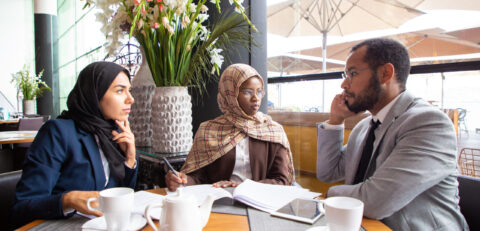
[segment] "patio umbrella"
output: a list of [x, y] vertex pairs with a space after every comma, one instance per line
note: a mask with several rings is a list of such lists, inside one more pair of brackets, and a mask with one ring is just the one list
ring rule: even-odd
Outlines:
[[[323, 61], [322, 57], [307, 56], [303, 55], [295, 54], [281, 54], [283, 55], [272, 57], [267, 58], [267, 68], [269, 72], [278, 72], [279, 76], [283, 76], [291, 74], [299, 75], [304, 74], [318, 73], [322, 72], [323, 65]], [[332, 68], [339, 69], [344, 67], [344, 62], [330, 59], [326, 59], [327, 70]]]
[[323, 63], [322, 70], [326, 72], [326, 53], [327, 35], [343, 35], [366, 31], [395, 28], [401, 25], [406, 21], [424, 13], [409, 7], [395, 0], [292, 0], [288, 0], [278, 4], [269, 6], [267, 12], [269, 33], [281, 35], [286, 37], [295, 36], [322, 35], [322, 53]]
[[456, 10], [480, 10], [480, 5], [478, 0], [398, 0], [402, 3], [412, 8], [423, 10], [437, 10], [441, 9]]
[[474, 43], [480, 45], [480, 27], [475, 27], [477, 28], [471, 28], [460, 30], [453, 31], [446, 33], [448, 34], [454, 36], [459, 39], [469, 41]]
[[[476, 33], [480, 33], [480, 28], [474, 28], [458, 31], [446, 33], [442, 30], [437, 28], [435, 29], [425, 30], [388, 36], [387, 37], [397, 40], [406, 46], [409, 52], [410, 57], [414, 63], [418, 60], [423, 63], [428, 62], [433, 62], [436, 57], [462, 55], [476, 53], [480, 53], [480, 44], [470, 41], [468, 41], [469, 39], [478, 40], [479, 37], [465, 37], [464, 39], [460, 39], [453, 34], [462, 34], [466, 35], [468, 31], [474, 35]], [[333, 61], [345, 61], [352, 47], [360, 41], [351, 41], [349, 42], [341, 43], [327, 46], [327, 48], [330, 52], [327, 58]], [[297, 51], [300, 57], [313, 60], [320, 57], [323, 47], [318, 47], [299, 51]], [[416, 64], [421, 64], [417, 62]]]

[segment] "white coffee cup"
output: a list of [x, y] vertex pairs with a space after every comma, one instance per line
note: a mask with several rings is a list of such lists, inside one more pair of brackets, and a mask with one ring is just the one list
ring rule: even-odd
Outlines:
[[[134, 190], [130, 188], [122, 187], [118, 187], [114, 188], [106, 189], [100, 192], [100, 198], [89, 198], [87, 201], [87, 205], [88, 209], [102, 212], [106, 221], [107, 226], [107, 230], [116, 230], [127, 230], [130, 222], [130, 218], [131, 212], [133, 208], [134, 198]], [[94, 201], [98, 201], [99, 205], [98, 209], [91, 207], [90, 203]]]
[[363, 213], [364, 206], [363, 202], [357, 199], [349, 197], [329, 197], [319, 204], [319, 210], [325, 214], [328, 227], [329, 227], [329, 231], [356, 231], [360, 230]]
[[[204, 202], [199, 206], [196, 198], [191, 194], [186, 194], [182, 192], [182, 188], [178, 188], [176, 194], [166, 196], [161, 204], [152, 204], [147, 206], [145, 210], [145, 217], [149, 225], [156, 231], [160, 230], [163, 231], [201, 231], [208, 221], [214, 199], [214, 195], [208, 195]], [[159, 213], [160, 219], [157, 227], [152, 220], [151, 212]]]

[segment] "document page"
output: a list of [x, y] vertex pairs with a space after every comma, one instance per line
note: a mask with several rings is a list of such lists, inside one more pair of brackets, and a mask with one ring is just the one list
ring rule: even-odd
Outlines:
[[315, 193], [311, 192], [307, 189], [295, 186], [274, 185], [261, 183], [246, 179], [243, 183], [242, 183], [234, 190], [233, 197], [234, 199], [250, 206], [266, 212], [271, 212], [278, 209], [291, 201], [296, 198], [307, 198], [312, 199], [312, 198], [320, 195], [320, 193]]
[[[216, 200], [222, 198], [228, 197], [260, 210], [268, 212], [274, 211], [278, 209], [294, 199], [299, 198], [304, 198], [311, 199], [321, 194], [319, 193], [315, 193], [303, 188], [295, 186], [289, 186], [266, 184], [257, 182], [247, 179], [239, 185], [233, 190], [233, 195], [225, 189], [221, 188], [216, 188], [209, 184], [196, 185], [183, 187], [177, 189], [181, 189], [183, 194], [189, 194], [195, 196], [199, 205], [202, 204], [208, 195], [212, 194]], [[174, 194], [177, 192], [171, 192], [167, 190], [167, 194]]]
[[[144, 215], [145, 210], [148, 205], [161, 203], [163, 200], [164, 196], [157, 194], [144, 191], [139, 191], [134, 194], [134, 207], [132, 213], [134, 213]], [[158, 220], [160, 216], [160, 209], [153, 209], [151, 213], [153, 218]]]

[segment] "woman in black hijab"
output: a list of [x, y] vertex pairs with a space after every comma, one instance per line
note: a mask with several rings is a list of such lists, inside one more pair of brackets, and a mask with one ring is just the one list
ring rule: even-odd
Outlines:
[[68, 96], [67, 104], [68, 110], [63, 112], [57, 119], [46, 122], [39, 131], [27, 154], [24, 164], [22, 177], [17, 186], [11, 220], [14, 227], [18, 227], [36, 219], [54, 219], [72, 216], [76, 210], [85, 214], [101, 216], [100, 212], [88, 210], [86, 204], [87, 198], [100, 196], [98, 191], [106, 188], [123, 186], [134, 188], [137, 173], [134, 137], [128, 122], [128, 115], [134, 100], [130, 92], [130, 85], [129, 72], [117, 64], [106, 62], [96, 62], [89, 65], [82, 70], [73, 89]]

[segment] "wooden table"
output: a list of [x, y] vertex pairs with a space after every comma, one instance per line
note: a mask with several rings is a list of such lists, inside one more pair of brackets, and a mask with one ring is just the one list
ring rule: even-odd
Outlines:
[[[247, 216], [226, 214], [216, 213], [211, 213], [209, 220], [207, 224], [203, 229], [203, 231], [222, 231], [226, 230], [233, 231], [245, 231], [249, 230], [248, 218]], [[365, 229], [369, 231], [386, 230], [391, 230], [385, 225], [379, 221], [365, 218], [362, 221], [362, 225]], [[25, 231], [43, 222], [45, 220], [36, 220], [16, 230]], [[161, 188], [157, 189], [147, 190], [146, 191], [163, 195], [167, 195], [165, 189]], [[143, 230], [144, 231], [153, 231], [153, 229], [147, 224]], [[158, 225], [158, 221], [154, 223]]]
[[20, 121], [17, 119], [15, 120], [0, 120], [0, 124], [10, 124], [17, 123]]
[[20, 143], [24, 143], [33, 142], [34, 139], [37, 133], [37, 131], [4, 131], [0, 132], [0, 144], [7, 144]]

